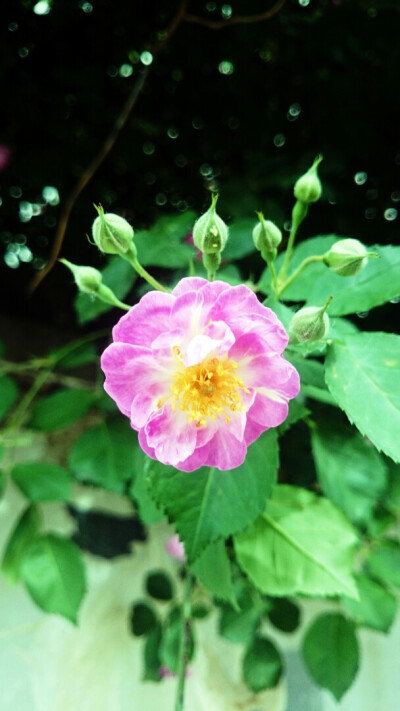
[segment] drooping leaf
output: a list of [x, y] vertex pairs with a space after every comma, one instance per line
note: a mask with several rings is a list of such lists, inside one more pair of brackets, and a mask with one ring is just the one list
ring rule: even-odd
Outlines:
[[231, 565], [226, 550], [225, 544], [223, 540], [218, 540], [207, 547], [196, 560], [191, 569], [194, 574], [200, 581], [217, 599], [229, 602], [235, 606], [236, 604], [236, 599], [232, 580]]
[[190, 234], [197, 216], [189, 211], [182, 214], [161, 217], [149, 230], [136, 232], [134, 238], [138, 253], [138, 258], [143, 267], [154, 266], [169, 268], [178, 268], [187, 267], [190, 260], [195, 256], [195, 249], [192, 245], [185, 242], [185, 238]]
[[377, 500], [384, 492], [387, 482], [387, 471], [384, 461], [375, 448], [360, 435], [355, 429], [348, 426], [342, 426], [336, 422], [330, 427], [323, 423], [312, 430], [312, 443], [314, 458], [319, 480], [324, 494], [344, 511], [351, 520], [356, 523], [363, 523], [370, 519]]
[[222, 537], [226, 537], [248, 526], [262, 510], [275, 482], [278, 464], [278, 451], [276, 430], [269, 430], [250, 446], [245, 462], [238, 468], [228, 471], [221, 471], [214, 468], [201, 468], [192, 475], [155, 463], [150, 475], [152, 490], [155, 500], [163, 508], [174, 523], [180, 538], [184, 544], [189, 564], [197, 558], [206, 546]]
[[352, 597], [357, 594], [352, 575], [352, 563], [355, 543], [357, 539], [354, 531], [342, 513], [329, 501], [297, 487], [280, 485], [275, 490], [263, 513], [250, 528], [234, 536], [235, 549], [239, 563], [254, 585], [267, 595], [280, 596], [303, 594], [312, 596], [346, 594]]
[[157, 626], [157, 617], [155, 612], [151, 606], [147, 603], [139, 602], [134, 604], [130, 616], [130, 624], [132, 632], [135, 636], [141, 636], [146, 635]]
[[94, 402], [96, 397], [94, 393], [83, 389], [62, 389], [50, 395], [37, 400], [32, 409], [31, 417], [29, 424], [32, 428], [47, 432], [58, 430], [68, 426], [75, 422], [85, 415], [90, 409]]
[[60, 466], [55, 464], [44, 462], [24, 462], [15, 466], [11, 473], [13, 480], [25, 495], [29, 499], [33, 502], [44, 501], [68, 500], [70, 496], [71, 478], [67, 470]]
[[146, 525], [150, 525], [163, 519], [164, 515], [153, 500], [151, 496], [151, 491], [149, 484], [150, 474], [154, 461], [147, 456], [137, 443], [134, 450], [134, 477], [128, 492], [137, 506], [139, 514], [141, 519]]
[[144, 665], [143, 680], [148, 680], [158, 682], [161, 680], [160, 671], [161, 662], [160, 655], [160, 646], [162, 635], [161, 625], [159, 624], [152, 629], [146, 637], [146, 640], [144, 648]]
[[21, 563], [26, 550], [39, 533], [41, 521], [39, 513], [37, 509], [34, 505], [30, 505], [22, 514], [19, 519], [7, 542], [3, 556], [1, 567], [3, 574], [12, 585], [20, 579], [20, 573]]
[[278, 683], [282, 674], [283, 668], [281, 656], [275, 645], [271, 640], [264, 637], [256, 637], [248, 647], [245, 653], [242, 666], [243, 672], [243, 677], [247, 685], [255, 694], [267, 689], [275, 687]]
[[268, 612], [268, 616], [271, 623], [278, 629], [285, 632], [290, 633], [296, 630], [300, 623], [300, 608], [293, 602], [286, 598], [275, 598], [271, 601], [272, 607]]
[[[68, 369], [76, 368], [91, 363], [97, 362], [99, 357], [95, 347], [93, 343], [85, 343], [70, 352], [57, 361], [57, 367]], [[52, 355], [57, 355], [57, 351], [56, 353]]]
[[153, 571], [148, 574], [146, 580], [146, 590], [149, 595], [155, 599], [164, 601], [171, 600], [174, 594], [172, 583], [168, 575], [162, 571]]
[[329, 690], [337, 700], [341, 699], [353, 682], [358, 671], [359, 661], [358, 645], [355, 633], [354, 624], [338, 613], [327, 613], [318, 617], [308, 629], [303, 640], [302, 650], [304, 661], [313, 680], [320, 686]]
[[78, 611], [86, 589], [85, 567], [78, 547], [71, 541], [55, 534], [48, 534], [42, 536], [34, 541], [25, 552], [21, 566], [21, 576], [31, 596], [38, 606], [46, 612], [60, 614], [76, 624]]
[[382, 585], [364, 574], [360, 574], [356, 576], [356, 583], [359, 596], [358, 600], [345, 597], [342, 600], [344, 606], [357, 624], [386, 633], [390, 630], [395, 618], [397, 610], [397, 605], [396, 598]]
[[[163, 628], [161, 641], [159, 649], [159, 653], [161, 664], [165, 666], [169, 671], [176, 674], [178, 672], [181, 634], [182, 623], [181, 618], [183, 609], [179, 606], [172, 609]], [[185, 632], [188, 636], [187, 645], [187, 658], [189, 662], [193, 658], [194, 650], [194, 642], [193, 627], [191, 624]]]
[[[113, 257], [102, 271], [102, 278], [105, 285], [112, 289], [118, 299], [123, 300], [131, 289], [137, 278], [137, 274], [129, 263], [125, 260], [119, 257]], [[89, 294], [79, 293], [74, 302], [74, 307], [80, 324], [86, 323], [105, 313], [113, 308], [111, 305], [103, 302]]]
[[19, 391], [18, 387], [14, 380], [10, 376], [4, 375], [0, 377], [0, 421], [5, 417], [14, 405], [18, 399]]
[[351, 422], [360, 430], [361, 434], [368, 437], [375, 446], [396, 461], [400, 463], [400, 439], [398, 435], [400, 428], [400, 337], [394, 334], [361, 332], [347, 337], [345, 342], [333, 343], [329, 346], [326, 362], [326, 381], [331, 393], [338, 404], [344, 411]]
[[219, 632], [221, 636], [235, 644], [249, 644], [253, 639], [260, 624], [262, 615], [264, 610], [264, 606], [260, 604], [255, 604], [253, 599], [249, 591], [241, 591], [237, 596], [239, 605], [234, 608], [230, 605], [223, 605], [221, 609], [219, 623]]
[[128, 421], [121, 417], [117, 417], [106, 423], [90, 428], [83, 433], [72, 448], [69, 458], [69, 467], [78, 481], [92, 483], [118, 493], [123, 493], [127, 481], [131, 480], [134, 470], [134, 452], [136, 445], [136, 436], [130, 426]]
[[328, 389], [324, 379], [324, 367], [322, 363], [316, 360], [309, 358], [307, 359], [291, 351], [287, 351], [286, 358], [294, 365], [300, 376], [301, 394], [321, 402], [332, 405], [337, 405], [337, 404]]

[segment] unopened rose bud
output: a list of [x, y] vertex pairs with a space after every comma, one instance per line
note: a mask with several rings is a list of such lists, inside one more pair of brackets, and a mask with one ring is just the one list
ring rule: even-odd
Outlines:
[[97, 294], [102, 281], [102, 276], [99, 270], [91, 267], [75, 265], [65, 259], [60, 259], [60, 262], [64, 264], [72, 273], [76, 284], [79, 290], [84, 293]]
[[291, 343], [313, 342], [325, 338], [329, 330], [329, 318], [326, 312], [327, 307], [332, 299], [330, 298], [324, 307], [305, 307], [299, 310], [293, 317], [289, 327], [289, 334]]
[[224, 248], [226, 244], [228, 236], [228, 228], [224, 221], [217, 215], [216, 210], [218, 195], [212, 195], [212, 203], [208, 211], [201, 216], [196, 222], [193, 228], [193, 240], [195, 245], [203, 254], [212, 255], [219, 255]]
[[325, 265], [329, 267], [332, 271], [341, 276], [355, 276], [363, 270], [367, 263], [369, 256], [379, 256], [373, 253], [368, 253], [366, 247], [358, 240], [351, 238], [346, 238], [335, 243], [323, 256], [323, 261]]
[[271, 220], [265, 220], [262, 212], [258, 212], [259, 222], [254, 228], [252, 234], [255, 246], [262, 254], [266, 260], [271, 259], [275, 259], [277, 252], [277, 248], [282, 240], [282, 232]]
[[322, 193], [322, 186], [317, 172], [318, 166], [322, 160], [322, 156], [317, 156], [313, 164], [308, 171], [297, 180], [294, 187], [294, 194], [297, 200], [306, 204], [312, 203], [318, 201]]
[[136, 257], [136, 249], [133, 242], [134, 231], [132, 227], [125, 219], [118, 215], [111, 213], [104, 213], [104, 209], [100, 205], [95, 207], [98, 213], [98, 217], [93, 221], [92, 230], [93, 240], [101, 252], [108, 254], [118, 254], [123, 255], [133, 251]]

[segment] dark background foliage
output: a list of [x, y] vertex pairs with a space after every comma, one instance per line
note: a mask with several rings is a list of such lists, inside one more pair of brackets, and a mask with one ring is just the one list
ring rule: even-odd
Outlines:
[[[160, 216], [192, 209], [199, 213], [209, 203], [209, 190], [220, 192], [219, 211], [228, 222], [261, 209], [283, 228], [290, 217], [293, 183], [320, 151], [325, 156], [320, 171], [324, 186], [324, 197], [312, 210], [300, 234], [304, 237], [326, 232], [356, 237], [368, 244], [398, 242], [400, 194], [399, 93], [400, 45], [398, 41], [399, 4], [394, 0], [288, 0], [280, 12], [270, 21], [229, 27], [217, 31], [195, 24], [183, 23], [151, 67], [146, 86], [114, 148], [74, 206], [61, 254], [74, 262], [102, 267], [103, 259], [85, 240], [95, 213], [91, 204], [95, 201], [131, 220], [136, 228], [149, 226]], [[5, 0], [1, 3], [0, 58], [2, 97], [0, 144], [12, 150], [9, 162], [0, 173], [1, 312], [74, 329], [75, 318], [71, 305], [74, 289], [68, 272], [58, 264], [30, 298], [26, 293], [27, 284], [48, 259], [63, 201], [99, 149], [143, 66], [139, 56], [155, 43], [176, 12], [179, 1], [53, 0], [49, 14], [35, 14], [36, 0]], [[272, 0], [233, 0], [229, 3], [190, 0], [189, 11], [212, 20], [223, 16], [258, 13], [272, 6]], [[43, 187], [56, 186], [60, 197], [59, 205], [43, 204]], [[21, 203], [39, 205], [39, 214], [24, 222], [20, 220]], [[18, 245], [26, 245], [32, 254], [32, 261], [22, 262], [6, 255], [18, 255]], [[383, 314], [392, 329], [390, 305]], [[244, 264], [245, 272], [260, 265]]]

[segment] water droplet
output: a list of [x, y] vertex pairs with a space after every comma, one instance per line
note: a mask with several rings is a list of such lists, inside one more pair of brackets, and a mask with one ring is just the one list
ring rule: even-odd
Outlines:
[[41, 205], [37, 203], [32, 203], [32, 212], [33, 216], [37, 216], [41, 214], [42, 212], [42, 205]]
[[371, 220], [376, 218], [378, 213], [377, 209], [375, 207], [371, 207], [366, 209], [364, 214], [366, 219]]
[[118, 74], [118, 69], [116, 66], [112, 65], [107, 69], [107, 75], [113, 78], [117, 76]]
[[192, 120], [192, 125], [194, 129], [199, 130], [203, 129], [205, 124], [204, 123], [203, 119], [199, 117], [197, 117]]
[[8, 30], [12, 32], [13, 32], [17, 31], [19, 26], [17, 22], [10, 22], [8, 26]]
[[167, 134], [169, 138], [173, 139], [173, 140], [178, 138], [179, 136], [179, 131], [174, 127], [169, 127], [167, 131]]
[[259, 52], [259, 56], [263, 61], [268, 62], [272, 59], [272, 53], [270, 49], [264, 49]]
[[285, 231], [290, 232], [292, 227], [292, 222], [289, 220], [285, 222], [283, 226]]
[[370, 312], [368, 311], [370, 310], [365, 310], [367, 311], [358, 312], [356, 315], [358, 318], [363, 319], [367, 318]]
[[224, 75], [231, 75], [234, 71], [234, 66], [232, 62], [226, 60], [219, 62], [218, 68], [219, 72]]
[[17, 199], [21, 197], [22, 195], [22, 189], [18, 186], [12, 186], [9, 188], [9, 192], [10, 196]]
[[151, 141], [147, 141], [143, 144], [142, 149], [145, 155], [153, 155], [155, 151], [155, 146]]
[[366, 172], [362, 171], [358, 172], [354, 175], [354, 181], [357, 185], [361, 185], [365, 184], [368, 178], [368, 176]]
[[227, 123], [228, 127], [232, 130], [234, 130], [238, 129], [240, 125], [240, 121], [238, 117], [234, 116], [230, 116]]
[[148, 185], [153, 185], [156, 181], [156, 176], [155, 174], [151, 172], [147, 172], [145, 175], [145, 183]]
[[51, 215], [46, 215], [43, 221], [45, 226], [51, 228], [52, 228], [55, 226], [57, 221], [55, 217]]
[[21, 201], [19, 204], [19, 220], [22, 222], [29, 222], [31, 219], [33, 215], [32, 205], [30, 202], [26, 201]]
[[395, 304], [400, 303], [400, 295], [396, 297], [395, 297], [389, 301], [391, 302], [389, 303]]
[[12, 233], [8, 231], [4, 231], [0, 233], [0, 237], [1, 241], [5, 244], [9, 244], [12, 238]]
[[0, 198], [0, 208], [2, 206], [3, 202], [1, 195]]
[[46, 262], [43, 258], [37, 257], [33, 260], [32, 266], [37, 270], [41, 270], [46, 266]]
[[132, 64], [136, 64], [140, 61], [140, 57], [139, 53], [135, 50], [132, 50], [128, 52], [128, 56], [130, 61]]
[[79, 5], [80, 9], [86, 14], [90, 14], [93, 10], [93, 5], [89, 2], [85, 2], [80, 2]]
[[28, 246], [23, 245], [19, 251], [19, 255], [18, 255], [21, 262], [28, 263], [32, 261], [33, 257], [33, 255], [31, 251]]
[[232, 15], [232, 8], [230, 5], [226, 4], [222, 6], [221, 10], [221, 14], [224, 20], [225, 19], [230, 19]]
[[217, 3], [215, 2], [208, 2], [206, 5], [206, 10], [209, 12], [213, 12], [215, 11], [217, 7]]
[[57, 188], [53, 186], [45, 186], [42, 191], [42, 194], [44, 201], [52, 206], [55, 206], [59, 204], [60, 200], [59, 192]]
[[186, 156], [182, 154], [178, 154], [175, 159], [175, 162], [176, 166], [181, 168], [186, 166], [188, 162]]
[[4, 261], [7, 266], [12, 269], [15, 269], [19, 267], [20, 263], [19, 259], [17, 255], [11, 251], [7, 251], [4, 255]]
[[298, 0], [298, 4], [303, 7], [307, 7], [310, 3], [310, 0]]
[[397, 209], [393, 208], [387, 208], [384, 212], [384, 218], [388, 221], [393, 221], [397, 218], [398, 214], [398, 213]]
[[33, 8], [33, 12], [38, 15], [45, 15], [51, 12], [51, 0], [41, 0], [35, 4]]
[[301, 107], [299, 103], [295, 102], [289, 108], [289, 109], [288, 113], [293, 117], [298, 117], [301, 112]]
[[200, 174], [204, 177], [211, 177], [213, 173], [213, 169], [211, 165], [207, 163], [203, 163], [200, 167], [199, 170]]
[[131, 64], [123, 63], [119, 68], [118, 72], [120, 76], [126, 78], [131, 76], [133, 72], [133, 68]]
[[391, 194], [391, 200], [394, 202], [399, 202], [400, 200], [400, 191], [393, 191]]
[[373, 200], [377, 199], [379, 192], [378, 194], [378, 190], [374, 189], [370, 189], [366, 191], [366, 198], [369, 200]]
[[284, 134], [280, 133], [279, 133], [275, 135], [273, 141], [275, 146], [279, 148], [284, 146], [286, 141]]
[[165, 193], [160, 192], [159, 194], [158, 192], [155, 198], [155, 201], [158, 206], [162, 206], [166, 204], [167, 202], [167, 197], [165, 194]]
[[377, 9], [373, 7], [369, 7], [367, 10], [367, 15], [372, 18], [375, 18], [377, 15]]
[[20, 233], [16, 235], [15, 234], [14, 242], [18, 245], [25, 245], [27, 241], [27, 239], [26, 235]]
[[140, 57], [140, 61], [146, 66], [148, 66], [152, 64], [153, 60], [153, 56], [149, 51], [145, 51], [141, 53]]
[[29, 54], [29, 48], [24, 46], [25, 47], [21, 47], [18, 51], [18, 56], [21, 58], [26, 58]]

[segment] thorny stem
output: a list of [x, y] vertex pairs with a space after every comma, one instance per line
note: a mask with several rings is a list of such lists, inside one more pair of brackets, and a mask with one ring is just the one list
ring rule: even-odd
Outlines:
[[[37, 273], [27, 289], [31, 295], [55, 265], [62, 247], [71, 213], [76, 201], [114, 146], [134, 107], [144, 87], [149, 73], [148, 69], [144, 69], [138, 77], [110, 132], [99, 151], [78, 180], [65, 202], [58, 224], [52, 250], [47, 264], [44, 269]], [[278, 13], [287, 0], [278, 0], [270, 10], [250, 16], [235, 16], [225, 21], [211, 21], [196, 15], [191, 15], [186, 12], [188, 0], [181, 0], [177, 11], [169, 26], [161, 35], [160, 41], [149, 49], [155, 59], [183, 22], [199, 24], [214, 30], [222, 29], [235, 24], [246, 24], [268, 20]]]
[[192, 577], [188, 571], [183, 594], [183, 600], [181, 624], [181, 629], [179, 653], [179, 660], [177, 686], [174, 711], [183, 711], [184, 707], [184, 696], [186, 673], [188, 661], [188, 657], [190, 637], [191, 602], [191, 600], [193, 582]]

